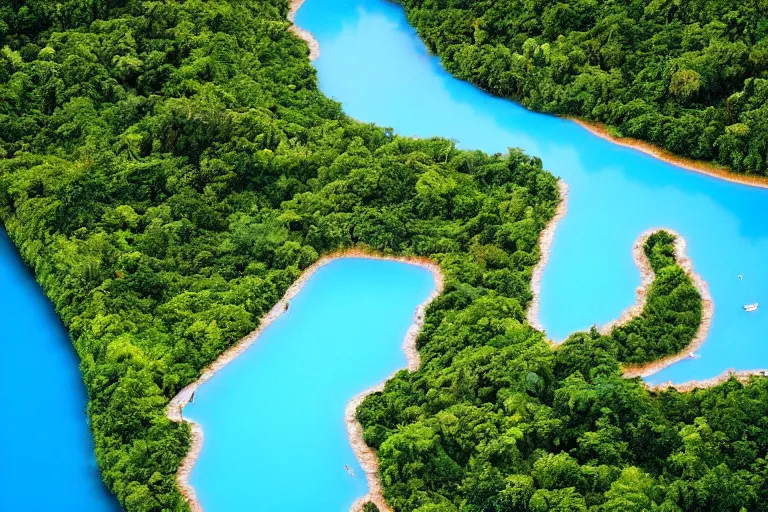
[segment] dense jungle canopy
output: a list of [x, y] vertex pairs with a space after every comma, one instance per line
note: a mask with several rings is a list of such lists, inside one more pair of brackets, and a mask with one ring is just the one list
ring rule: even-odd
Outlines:
[[534, 110], [607, 123], [615, 134], [646, 140], [681, 156], [717, 162], [736, 172], [764, 175], [768, 172], [768, 0], [718, 0], [396, 0], [405, 7], [409, 21], [450, 72], [497, 95], [511, 98]]
[[759, 510], [768, 502], [768, 384], [760, 378], [747, 387], [734, 380], [705, 392], [652, 394], [639, 381], [622, 379], [619, 364], [674, 352], [687, 343], [700, 320], [695, 290], [669, 257], [670, 240], [660, 236], [649, 250], [660, 277], [656, 305], [624, 336], [577, 333], [556, 351], [525, 320], [531, 270], [539, 258], [537, 240], [559, 201], [555, 178], [542, 169], [541, 161], [513, 150], [504, 156], [457, 150], [449, 140], [400, 138], [390, 130], [356, 122], [319, 92], [305, 44], [288, 31], [286, 0], [61, 0], [0, 0], [0, 219], [69, 330], [90, 397], [88, 412], [103, 480], [125, 510], [140, 512], [188, 509], [175, 486], [174, 474], [189, 444], [189, 427], [167, 421], [163, 411], [170, 398], [229, 346], [251, 330], [303, 270], [322, 254], [357, 245], [381, 252], [431, 257], [446, 274], [446, 290], [429, 310], [419, 344], [425, 365], [415, 374], [402, 373], [360, 410], [368, 441], [379, 450], [387, 495], [397, 511], [690, 510]]

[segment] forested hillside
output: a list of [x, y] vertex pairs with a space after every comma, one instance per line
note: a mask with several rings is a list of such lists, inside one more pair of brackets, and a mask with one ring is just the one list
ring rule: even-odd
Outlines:
[[[287, 31], [286, 0], [62, 0], [0, 0], [0, 218], [70, 331], [90, 397], [89, 412], [101, 475], [126, 511], [187, 510], [173, 477], [190, 440], [188, 426], [169, 423], [163, 412], [170, 398], [229, 345], [252, 329], [298, 275], [321, 254], [352, 246], [434, 258], [446, 276], [445, 292], [429, 310], [419, 343], [424, 364], [417, 374], [401, 374], [361, 410], [367, 440], [379, 450], [387, 494], [398, 511], [691, 510], [761, 510], [768, 501], [768, 383], [758, 378], [748, 387], [732, 381], [706, 392], [650, 394], [638, 381], [621, 379], [618, 360], [642, 355], [636, 348], [593, 332], [576, 335], [556, 352], [525, 321], [531, 269], [538, 259], [537, 239], [559, 200], [555, 179], [541, 168], [541, 161], [514, 151], [502, 157], [456, 150], [450, 141], [400, 139], [390, 130], [354, 122], [319, 92], [305, 44]], [[658, 289], [660, 310], [637, 323], [638, 336], [672, 333], [668, 345], [653, 339], [653, 353], [665, 353], [685, 343], [691, 329], [668, 329], [682, 305], [669, 298], [687, 285], [680, 279]], [[659, 257], [661, 268], [674, 275], [674, 263]], [[687, 309], [694, 297], [682, 292]]]
[[398, 512], [562, 512], [725, 511], [768, 510], [768, 466], [764, 457], [768, 448], [768, 380], [756, 378], [746, 387], [733, 380], [711, 389], [682, 394], [675, 391], [651, 394], [641, 382], [621, 377], [620, 363], [673, 354], [692, 340], [701, 319], [700, 298], [689, 279], [674, 260], [673, 237], [663, 231], [650, 237], [645, 248], [657, 276], [642, 316], [604, 336], [593, 330], [573, 335], [554, 351], [517, 321], [505, 302], [484, 290], [479, 281], [452, 286], [431, 306], [419, 344], [423, 367], [416, 373], [400, 372], [381, 393], [370, 396], [358, 410], [366, 442], [378, 450], [386, 499]]
[[405, 6], [408, 17], [431, 50], [439, 55], [448, 71], [497, 95], [513, 98], [532, 110], [608, 123], [616, 134], [646, 140], [679, 155], [717, 162], [736, 172], [764, 175], [768, 172], [768, 3], [764, 0], [631, 0], [621, 1], [575, 0], [478, 0], [474, 1], [396, 0]]
[[[186, 510], [174, 482], [175, 471], [188, 446], [189, 426], [173, 424], [163, 416], [167, 401], [225, 349], [253, 328], [306, 266], [328, 251], [363, 245], [375, 250], [434, 257], [457, 287], [466, 279], [483, 281], [483, 291], [522, 322], [531, 267], [537, 261], [537, 237], [559, 201], [555, 179], [542, 170], [540, 161], [515, 152], [505, 158], [455, 150], [451, 141], [401, 139], [388, 130], [352, 121], [319, 92], [305, 44], [287, 31], [287, 1], [162, 1], [114, 0], [0, 2], [0, 217], [70, 331], [90, 398], [89, 411], [99, 465], [107, 485], [127, 511]], [[526, 327], [524, 336], [541, 337]]]

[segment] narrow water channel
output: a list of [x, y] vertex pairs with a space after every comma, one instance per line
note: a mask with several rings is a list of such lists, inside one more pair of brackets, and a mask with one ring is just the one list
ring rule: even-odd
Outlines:
[[184, 416], [201, 424], [205, 436], [201, 454], [192, 471], [190, 480], [204, 509], [209, 512], [247, 510], [281, 511], [288, 510], [348, 511], [352, 503], [367, 492], [366, 478], [349, 444], [344, 421], [345, 406], [357, 394], [381, 382], [393, 372], [407, 365], [401, 346], [418, 305], [425, 301], [436, 287], [431, 273], [422, 267], [398, 262], [343, 257], [319, 268], [290, 303], [289, 309], [265, 330], [254, 345], [198, 389], [193, 403], [184, 408]]
[[[394, 128], [397, 133], [422, 137], [439, 136], [454, 139], [460, 148], [474, 148], [493, 153], [517, 147], [542, 158], [545, 168], [567, 181], [570, 188], [569, 212], [557, 229], [551, 257], [542, 277], [541, 319], [549, 337], [559, 341], [572, 332], [607, 323], [633, 303], [640, 276], [630, 253], [634, 240], [649, 227], [669, 227], [684, 236], [696, 271], [708, 282], [715, 304], [715, 315], [707, 341], [698, 353], [699, 359], [682, 361], [647, 379], [651, 382], [676, 382], [713, 377], [730, 368], [741, 370], [768, 368], [768, 224], [763, 220], [768, 191], [731, 183], [676, 168], [637, 151], [621, 147], [592, 135], [572, 122], [530, 112], [510, 101], [491, 97], [475, 87], [450, 76], [440, 65], [439, 59], [429, 54], [397, 4], [382, 0], [307, 0], [297, 15], [297, 23], [314, 34], [322, 51], [315, 62], [322, 91], [341, 102], [346, 113], [354, 118]], [[745, 313], [742, 306], [756, 301], [765, 305], [757, 313]]]
[[86, 417], [87, 396], [79, 371], [77, 357], [63, 325], [5, 233], [0, 229], [0, 357], [3, 363], [0, 372], [0, 511], [110, 512], [120, 510], [116, 502], [102, 484], [94, 455], [93, 444]]

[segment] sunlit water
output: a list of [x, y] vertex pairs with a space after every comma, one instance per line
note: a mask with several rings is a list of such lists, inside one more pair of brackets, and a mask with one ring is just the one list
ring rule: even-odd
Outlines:
[[[291, 302], [289, 310], [266, 329], [253, 346], [197, 390], [194, 402], [184, 409], [184, 416], [201, 423], [205, 437], [202, 452], [190, 476], [203, 508], [208, 512], [247, 510], [280, 511], [348, 511], [351, 504], [368, 491], [365, 477], [350, 447], [344, 423], [344, 409], [351, 398], [378, 383], [407, 363], [401, 345], [417, 308], [435, 289], [432, 273], [418, 266], [395, 262], [344, 257], [319, 269]], [[344, 466], [355, 472], [352, 477]]]
[[551, 258], [543, 274], [541, 320], [550, 337], [559, 341], [572, 332], [611, 321], [633, 302], [640, 277], [631, 255], [631, 246], [641, 232], [650, 227], [669, 227], [685, 236], [695, 269], [709, 284], [716, 310], [709, 337], [699, 352], [700, 359], [683, 361], [647, 379], [652, 382], [682, 381], [712, 377], [727, 369], [768, 368], [768, 316], [763, 309], [749, 315], [742, 310], [744, 303], [761, 302], [768, 309], [768, 224], [764, 217], [768, 191], [730, 183], [676, 168], [634, 150], [623, 148], [594, 136], [572, 122], [530, 112], [510, 101], [492, 97], [469, 84], [452, 78], [428, 52], [406, 20], [401, 6], [381, 0], [308, 0], [297, 15], [297, 23], [312, 32], [320, 43], [321, 56], [315, 63], [323, 92], [341, 102], [347, 114], [363, 121], [393, 127], [400, 135], [439, 136], [455, 139], [461, 148], [477, 148], [494, 154], [515, 146], [542, 158], [545, 167], [568, 183], [571, 191], [567, 218], [558, 227]]
[[0, 372], [0, 511], [39, 512], [109, 512], [119, 510], [115, 501], [102, 485], [93, 451], [93, 445], [86, 418], [87, 397], [78, 369], [78, 360], [64, 327], [4, 232], [0, 229], [0, 349], [2, 365]]

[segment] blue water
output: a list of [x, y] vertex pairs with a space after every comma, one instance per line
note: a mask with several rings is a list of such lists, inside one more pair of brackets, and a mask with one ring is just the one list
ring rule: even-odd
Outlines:
[[87, 397], [78, 369], [78, 360], [64, 327], [4, 232], [0, 229], [0, 351], [2, 363], [0, 374], [0, 511], [39, 512], [103, 512], [119, 510], [116, 503], [103, 486], [97, 468], [85, 413]]
[[[349, 445], [344, 422], [344, 410], [348, 401], [360, 392], [383, 381], [389, 375], [407, 364], [401, 346], [417, 306], [428, 297], [435, 287], [431, 272], [411, 264], [345, 257], [320, 268], [291, 302], [289, 311], [277, 319], [246, 352], [197, 390], [194, 403], [187, 406], [183, 415], [201, 423], [205, 435], [202, 452], [190, 476], [204, 510], [211, 512], [253, 509], [268, 511], [299, 510], [348, 511], [351, 504], [368, 491], [365, 477]], [[355, 478], [346, 471], [345, 465], [354, 470]]]
[[427, 51], [398, 5], [382, 0], [308, 0], [297, 15], [297, 23], [312, 32], [320, 43], [321, 55], [315, 63], [322, 91], [341, 102], [347, 114], [360, 120], [392, 127], [400, 134], [426, 137], [438, 135], [456, 140], [459, 147], [480, 149], [494, 154], [515, 146], [542, 158], [545, 167], [568, 183], [571, 191], [568, 214], [557, 230], [551, 257], [543, 275], [541, 321], [551, 339], [561, 340], [573, 332], [611, 321], [632, 303], [640, 278], [631, 255], [631, 246], [641, 232], [650, 227], [669, 227], [685, 236], [695, 269], [709, 284], [716, 310], [709, 337], [699, 352], [700, 359], [683, 361], [648, 379], [651, 383], [713, 377], [728, 368], [745, 369], [768, 368], [768, 313], [763, 309], [751, 315], [741, 309], [745, 303], [762, 302], [768, 310], [768, 225], [763, 214], [768, 203], [768, 191], [730, 183], [676, 168], [634, 150], [617, 146], [592, 135], [572, 122], [530, 112], [515, 103], [488, 95], [469, 84], [452, 78]]

